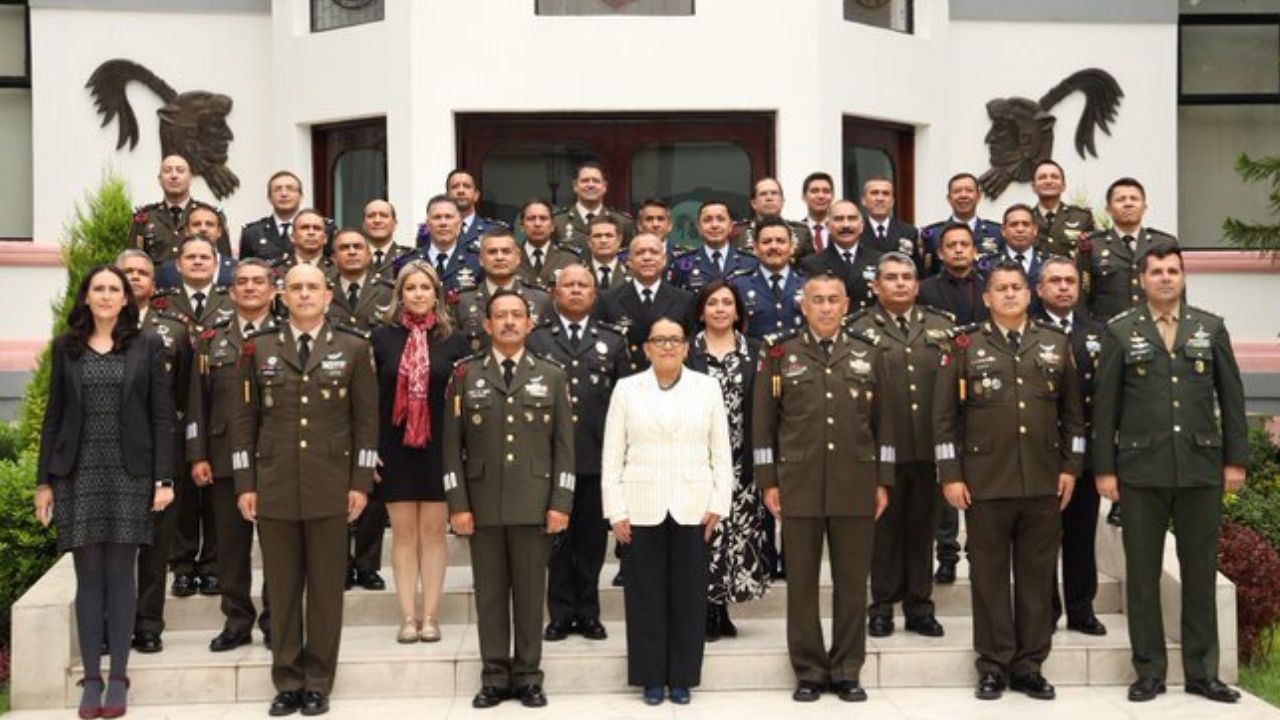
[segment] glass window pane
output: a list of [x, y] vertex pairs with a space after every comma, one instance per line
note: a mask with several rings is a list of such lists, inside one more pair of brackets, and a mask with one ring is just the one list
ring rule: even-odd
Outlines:
[[1275, 13], [1280, 12], [1280, 0], [1179, 0], [1179, 11], [1183, 14], [1204, 14]]
[[0, 7], [0, 77], [25, 77], [27, 45], [26, 28], [26, 8], [22, 6], [5, 5]]
[[598, 159], [592, 148], [582, 143], [542, 143], [497, 145], [485, 158], [481, 168], [481, 214], [510, 224], [519, 232], [515, 219], [520, 206], [534, 197], [551, 201], [557, 208], [573, 201], [571, 184], [573, 169], [583, 162]]
[[362, 220], [363, 206], [370, 198], [387, 198], [387, 163], [385, 150], [376, 149], [353, 149], [340, 154], [335, 164], [333, 173], [334, 221], [338, 227], [360, 227]]
[[1182, 29], [1182, 83], [1181, 92], [1185, 94], [1280, 93], [1280, 25], [1184, 25]]
[[384, 20], [384, 0], [311, 0], [312, 32], [318, 32]]
[[671, 209], [673, 228], [668, 238], [677, 243], [695, 247], [702, 245], [696, 230], [697, 207], [705, 200], [713, 197], [728, 202], [733, 217], [746, 217], [749, 211], [748, 192], [751, 181], [751, 162], [748, 154], [740, 145], [727, 142], [697, 142], [664, 143], [644, 146], [631, 157], [631, 206], [636, 207], [647, 198], [656, 198], [667, 202]]
[[912, 0], [844, 0], [844, 20], [907, 33], [912, 32], [911, 24]]
[[891, 156], [880, 148], [846, 145], [844, 149], [843, 178], [844, 196], [850, 198], [860, 198], [863, 182], [873, 177], [885, 177], [895, 181], [895, 173]]
[[536, 14], [551, 16], [614, 15], [678, 15], [688, 16], [694, 14], [694, 0], [536, 0]]
[[1222, 245], [1222, 223], [1227, 216], [1250, 222], [1273, 222], [1268, 207], [1268, 183], [1245, 183], [1235, 170], [1236, 159], [1242, 151], [1253, 157], [1280, 156], [1280, 105], [1213, 105], [1209, 106], [1183, 106], [1178, 109], [1178, 232], [1180, 243], [1190, 247], [1212, 247]]

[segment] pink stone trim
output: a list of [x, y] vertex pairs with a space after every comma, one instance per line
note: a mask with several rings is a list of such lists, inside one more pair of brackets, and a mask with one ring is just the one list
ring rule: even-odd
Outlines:
[[64, 266], [59, 245], [16, 240], [0, 242], [0, 268], [9, 267], [41, 267], [56, 268]]
[[1187, 250], [1183, 256], [1187, 274], [1201, 274], [1218, 273], [1239, 274], [1243, 273], [1258, 274], [1280, 274], [1280, 262], [1255, 251], [1233, 250]]
[[17, 372], [34, 370], [40, 354], [50, 339], [44, 338], [0, 338], [0, 372]]

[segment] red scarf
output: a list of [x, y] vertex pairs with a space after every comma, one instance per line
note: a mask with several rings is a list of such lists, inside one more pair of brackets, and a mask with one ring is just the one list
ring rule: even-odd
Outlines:
[[412, 448], [424, 448], [431, 439], [431, 432], [428, 399], [430, 356], [427, 335], [437, 322], [433, 311], [420, 318], [405, 312], [401, 314], [401, 323], [410, 333], [400, 359], [392, 415], [393, 426], [404, 426], [403, 445]]

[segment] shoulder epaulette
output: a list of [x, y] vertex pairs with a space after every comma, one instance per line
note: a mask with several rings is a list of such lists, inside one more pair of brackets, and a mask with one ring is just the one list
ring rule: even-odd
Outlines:
[[190, 323], [190, 318], [183, 313], [167, 308], [161, 309], [154, 309], [156, 317], [162, 318], [184, 324]]
[[389, 278], [383, 277], [379, 277], [375, 279], [374, 285], [381, 285], [389, 288], [394, 289], [395, 285], [395, 281]]
[[874, 328], [846, 328], [845, 332], [853, 338], [862, 340], [872, 345], [878, 345], [880, 342], [880, 333]]
[[1133, 315], [1138, 309], [1137, 307], [1133, 307], [1114, 316], [1107, 321], [1107, 325], [1110, 325], [1115, 322]]
[[868, 307], [863, 307], [850, 314], [846, 318], [846, 323], [853, 323], [858, 321], [867, 316], [872, 312], [872, 308]]
[[922, 304], [918, 306], [925, 312], [940, 316], [952, 323], [956, 323], [956, 318], [954, 314], [946, 310], [934, 307], [934, 306]]
[[684, 248], [673, 246], [672, 249], [672, 260], [680, 260], [693, 255], [697, 252], [697, 249], [689, 248]]
[[371, 332], [367, 330], [346, 324], [338, 323], [334, 327], [338, 330], [361, 338], [368, 341], [371, 337]]
[[628, 212], [621, 210], [614, 209], [610, 209], [610, 213], [611, 212], [629, 221], [633, 220], [633, 218]]
[[541, 361], [545, 362], [563, 370], [565, 365], [550, 355], [536, 352], [530, 350], [526, 350], [531, 356]]
[[752, 269], [740, 268], [729, 272], [726, 276], [726, 280], [729, 280], [748, 277], [756, 274], [756, 270]]
[[799, 332], [794, 330], [780, 332], [767, 334], [762, 339], [767, 348], [777, 345], [781, 345], [799, 336]]
[[744, 247], [735, 249], [735, 253], [754, 259], [758, 259], [755, 254], [753, 248]]
[[1218, 320], [1223, 320], [1222, 316], [1192, 305], [1186, 305], [1184, 310], [1193, 311], [1200, 314], [1205, 315]]
[[220, 286], [214, 285], [213, 293], [221, 295], [227, 295], [230, 289], [226, 286]]
[[592, 324], [597, 327], [612, 332], [621, 336], [625, 337], [626, 332], [618, 326], [612, 323], [601, 321], [596, 321]]
[[152, 298], [166, 298], [181, 294], [181, 290], [178, 288], [171, 288], [158, 289], [153, 295]]
[[981, 325], [980, 323], [975, 322], [962, 325], [958, 325], [950, 329], [949, 333], [952, 338], [969, 334], [980, 329]]
[[274, 334], [281, 331], [281, 325], [269, 326], [265, 325], [257, 328], [248, 335], [245, 339], [251, 339], [270, 334]]
[[1053, 331], [1066, 337], [1068, 333], [1060, 326], [1047, 320], [1040, 318], [1034, 318], [1033, 321], [1037, 327], [1041, 329]]
[[1177, 242], [1176, 236], [1164, 231], [1155, 228], [1147, 227], [1145, 229], [1148, 234], [1158, 236], [1162, 238], [1166, 238], [1175, 242]]

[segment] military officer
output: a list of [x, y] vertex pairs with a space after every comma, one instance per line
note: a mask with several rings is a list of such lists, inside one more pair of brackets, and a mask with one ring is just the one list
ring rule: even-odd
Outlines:
[[[798, 684], [792, 699], [802, 702], [814, 701], [829, 686], [846, 702], [867, 699], [859, 679], [865, 656], [866, 593], [875, 521], [888, 503], [887, 488], [893, 485], [895, 448], [883, 391], [887, 380], [884, 359], [878, 348], [879, 333], [849, 333], [841, 329], [849, 305], [842, 279], [825, 273], [805, 280], [801, 305], [807, 325], [788, 339], [768, 338], [762, 353], [762, 369], [756, 373], [753, 394], [753, 453], [756, 484], [762, 489], [766, 508], [785, 525], [784, 553], [787, 570], [787, 636], [789, 656]], [[818, 581], [824, 541], [829, 542], [834, 611], [831, 649], [825, 646], [819, 621]]]
[[1061, 199], [1065, 188], [1065, 173], [1060, 164], [1050, 159], [1045, 159], [1038, 162], [1033, 171], [1032, 187], [1038, 201], [1034, 209], [1034, 218], [1037, 228], [1036, 248], [1040, 251], [1047, 254], [1075, 257], [1079, 239], [1095, 231], [1093, 213], [1088, 209], [1068, 204]]
[[[749, 202], [754, 216], [735, 223], [732, 236], [734, 248], [752, 250], [759, 254], [759, 250], [754, 246], [758, 241], [761, 222], [767, 218], [781, 217], [785, 201], [781, 185], [775, 178], [765, 177], [755, 182], [752, 187]], [[808, 226], [801, 222], [784, 220], [795, 248], [794, 255], [798, 260], [814, 252], [812, 235]]]
[[[171, 154], [164, 157], [161, 162], [158, 178], [164, 196], [163, 200], [136, 208], [129, 232], [132, 247], [145, 251], [157, 266], [177, 257], [190, 210], [197, 205], [209, 206], [192, 198], [190, 192], [193, 177], [188, 161], [181, 155]], [[229, 243], [224, 236], [217, 250], [224, 255], [231, 255]]]
[[1228, 333], [1221, 318], [1184, 303], [1183, 259], [1175, 242], [1157, 242], [1139, 259], [1138, 274], [1146, 302], [1117, 316], [1107, 325], [1098, 372], [1093, 419], [1093, 456], [1099, 494], [1112, 500], [1123, 499], [1122, 532], [1128, 577], [1125, 584], [1129, 635], [1137, 680], [1128, 688], [1130, 701], [1146, 701], [1165, 691], [1167, 664], [1161, 596], [1161, 580], [1166, 532], [1173, 525], [1181, 583], [1181, 652], [1186, 692], [1223, 702], [1236, 702], [1240, 694], [1218, 680], [1219, 658], [1215, 580], [1222, 494], [1242, 489], [1249, 459], [1243, 386]]
[[[1037, 227], [1032, 208], [1022, 203], [1016, 203], [1005, 209], [1002, 220], [1000, 249], [996, 255], [988, 258], [987, 263], [992, 264], [1000, 260], [1016, 262], [1023, 269], [1032, 288], [1038, 286], [1041, 269], [1048, 256], [1036, 248]], [[1039, 314], [1042, 308], [1039, 297], [1035, 295], [1031, 299], [1030, 312], [1033, 315]]]
[[479, 255], [480, 251], [479, 241], [475, 240], [464, 243], [458, 239], [461, 228], [461, 214], [456, 201], [446, 195], [438, 195], [428, 200], [426, 221], [419, 228], [418, 247], [414, 252], [397, 260], [395, 265], [396, 271], [411, 259], [421, 259], [434, 266], [444, 286], [454, 294], [477, 287], [483, 277]]
[[[1095, 485], [1090, 455], [1086, 450], [1082, 474], [1077, 480], [1070, 502], [1062, 512], [1062, 573], [1063, 601], [1059, 601], [1057, 593], [1053, 596], [1055, 624], [1065, 605], [1068, 629], [1091, 635], [1106, 635], [1106, 628], [1094, 614], [1093, 603], [1097, 588], [1095, 540], [1099, 506], [1099, 498]], [[1079, 274], [1072, 258], [1055, 254], [1044, 261], [1037, 290], [1042, 302], [1041, 319], [1068, 333], [1080, 383], [1085, 412], [1086, 436], [1090, 429], [1096, 370], [1104, 328], [1079, 307]]]
[[[165, 364], [168, 372], [177, 429], [181, 424], [182, 415], [188, 408], [186, 385], [192, 363], [192, 357], [187, 318], [167, 308], [164, 302], [152, 300], [155, 292], [154, 265], [144, 251], [133, 248], [123, 251], [116, 259], [115, 264], [127, 277], [139, 315], [141, 332], [160, 336], [165, 346]], [[140, 548], [137, 560], [138, 599], [132, 647], [143, 654], [162, 651], [163, 644], [166, 568], [177, 528], [178, 510], [171, 505], [154, 516], [154, 532], [151, 544]], [[180, 430], [175, 429], [173, 456], [181, 467], [183, 457]], [[175, 485], [182, 482], [175, 472]]]
[[461, 216], [461, 224], [457, 239], [464, 247], [478, 241], [488, 230], [498, 227], [507, 228], [506, 224], [501, 221], [478, 215], [478, 207], [481, 197], [481, 190], [473, 175], [465, 169], [456, 168], [446, 176], [445, 194], [455, 202]]
[[640, 233], [632, 239], [627, 259], [631, 277], [627, 283], [604, 294], [595, 312], [598, 318], [621, 329], [627, 337], [630, 369], [627, 374], [633, 374], [648, 368], [648, 360], [642, 349], [654, 321], [663, 316], [682, 322], [687, 328], [692, 327], [695, 301], [693, 295], [663, 280], [664, 256], [660, 239], [650, 233]]
[[397, 225], [396, 210], [390, 202], [380, 199], [374, 199], [365, 204], [362, 215], [362, 229], [369, 242], [369, 248], [372, 259], [372, 270], [380, 278], [384, 278], [394, 282], [396, 263], [401, 257], [411, 254], [413, 250], [394, 241], [394, 235]]
[[[934, 449], [945, 498], [952, 507], [965, 511], [971, 576], [976, 664], [979, 676], [975, 694], [981, 700], [999, 699], [1006, 687], [1037, 699], [1054, 699], [1055, 691], [1039, 670], [1050, 652], [1053, 629], [1052, 597], [1061, 530], [1059, 513], [1069, 502], [1085, 449], [1083, 409], [1072, 351], [1065, 332], [1029, 319], [1030, 292], [1022, 266], [1002, 260], [992, 271], [983, 298], [991, 312], [991, 320], [960, 329], [956, 338], [954, 357], [948, 356], [936, 382], [934, 405]], [[1010, 606], [1011, 556], [1015, 607]]]
[[580, 262], [578, 251], [572, 248], [559, 246], [552, 242], [554, 227], [552, 219], [552, 206], [543, 200], [531, 200], [522, 207], [519, 216], [519, 223], [525, 239], [518, 269], [519, 276], [526, 284], [548, 288], [554, 285], [559, 271], [568, 265]]
[[232, 415], [232, 468], [242, 516], [258, 523], [266, 582], [271, 597], [272, 677], [277, 693], [269, 709], [272, 715], [285, 715], [299, 709], [307, 716], [326, 713], [338, 658], [343, 612], [343, 563], [333, 561], [344, 555], [348, 524], [360, 515], [372, 486], [377, 456], [377, 386], [367, 333], [326, 323], [323, 311], [332, 294], [320, 269], [301, 265], [291, 269], [285, 279], [285, 303], [290, 317], [279, 329], [256, 331], [241, 347], [241, 361], [246, 373], [241, 398]]
[[661, 240], [666, 262], [664, 269], [664, 277], [670, 282], [674, 282], [675, 278], [672, 262], [676, 256], [687, 252], [694, 248], [676, 242], [670, 237], [674, 226], [669, 205], [665, 201], [654, 198], [647, 198], [642, 201], [637, 210], [636, 225], [636, 232], [644, 232], [655, 235]]
[[919, 240], [919, 231], [912, 225], [904, 222], [894, 215], [894, 186], [890, 177], [874, 176], [863, 182], [861, 204], [866, 214], [862, 242], [867, 246], [883, 252], [897, 251], [908, 255], [916, 261], [918, 271], [923, 271], [923, 257]]
[[[452, 412], [446, 412], [444, 431], [444, 486], [454, 532], [471, 538], [479, 642], [482, 659], [482, 687], [472, 701], [475, 708], [491, 707], [514, 695], [530, 708], [544, 706], [547, 701], [541, 686], [541, 622], [551, 537], [566, 528], [574, 502], [575, 480], [574, 430], [569, 385], [562, 367], [527, 350], [524, 343], [533, 326], [528, 300], [512, 291], [500, 288], [487, 300], [485, 328], [493, 343], [484, 353], [461, 361], [448, 389]], [[515, 654], [511, 655], [512, 610], [514, 614]]]
[[809, 229], [812, 240], [813, 253], [821, 253], [829, 243], [828, 221], [832, 204], [834, 200], [834, 181], [829, 173], [818, 171], [807, 174], [802, 183], [802, 198], [807, 210], [806, 216], [800, 221]]
[[760, 263], [755, 272], [737, 278], [735, 284], [743, 298], [747, 319], [747, 335], [759, 339], [772, 335], [787, 335], [799, 329], [805, 321], [799, 304], [803, 291], [803, 276], [790, 265], [796, 250], [793, 235], [787, 223], [780, 218], [770, 217], [760, 221], [755, 228], [754, 250]]
[[332, 257], [337, 271], [332, 280], [334, 293], [327, 315], [332, 322], [366, 330], [387, 320], [385, 315], [390, 308], [394, 281], [375, 272], [367, 237], [359, 230], [344, 228], [335, 234], [333, 245], [334, 249]]
[[262, 612], [259, 616], [251, 600], [251, 554], [255, 527], [241, 515], [237, 507], [232, 468], [232, 451], [229, 427], [233, 411], [242, 400], [245, 363], [242, 355], [246, 337], [260, 330], [277, 330], [276, 319], [269, 313], [274, 294], [270, 265], [264, 258], [250, 258], [237, 264], [230, 293], [236, 314], [202, 331], [195, 344], [196, 372], [192, 373], [188, 392], [189, 408], [186, 419], [186, 454], [191, 463], [191, 480], [198, 486], [207, 487], [215, 519], [219, 578], [221, 582], [221, 609], [224, 616], [224, 629], [210, 641], [210, 651], [222, 653], [252, 642], [251, 631], [256, 619], [269, 646], [269, 615], [265, 590], [262, 599]]
[[636, 230], [629, 214], [604, 206], [604, 200], [608, 187], [603, 168], [599, 162], [589, 161], [582, 164], [575, 170], [572, 185], [575, 201], [572, 206], [562, 209], [554, 215], [557, 242], [561, 245], [576, 249], [580, 255], [585, 253], [588, 224], [596, 217], [603, 215], [613, 218], [618, 224], [623, 242], [628, 242]]
[[1144, 186], [1134, 178], [1120, 178], [1110, 185], [1107, 192], [1107, 211], [1113, 221], [1113, 227], [1089, 235], [1086, 242], [1078, 248], [1076, 259], [1081, 271], [1082, 292], [1085, 305], [1093, 317], [1104, 322], [1145, 300], [1138, 275], [1137, 264], [1153, 243], [1160, 241], [1177, 241], [1173, 236], [1141, 225], [1147, 208]]
[[490, 338], [485, 326], [485, 312], [490, 297], [500, 289], [508, 289], [528, 300], [534, 322], [538, 323], [553, 312], [550, 294], [540, 288], [526, 283], [516, 274], [521, 253], [511, 230], [504, 228], [495, 228], [480, 239], [481, 265], [484, 279], [478, 286], [462, 293], [453, 307], [457, 327], [466, 334], [472, 351], [481, 351], [489, 345]]
[[180, 281], [177, 287], [156, 293], [156, 300], [163, 301], [162, 306], [186, 317], [191, 323], [196, 334], [213, 324], [228, 319], [235, 312], [225, 287], [218, 287], [213, 279], [218, 268], [214, 246], [208, 239], [201, 236], [188, 236], [182, 243], [176, 266]]
[[849, 200], [839, 200], [829, 207], [827, 223], [829, 239], [825, 249], [803, 259], [799, 265], [803, 273], [810, 276], [826, 272], [836, 275], [844, 279], [850, 303], [850, 312], [855, 313], [876, 303], [872, 287], [880, 251], [862, 245], [863, 221], [856, 203]]
[[940, 254], [942, 235], [950, 224], [963, 224], [970, 227], [977, 255], [994, 255], [998, 251], [1001, 236], [999, 223], [978, 217], [977, 211], [982, 196], [977, 177], [967, 172], [961, 172], [948, 179], [946, 200], [952, 209], [952, 217], [930, 224], [920, 230], [921, 251], [924, 267], [924, 278], [942, 272], [943, 265]]
[[913, 257], [895, 250], [879, 257], [873, 287], [879, 303], [851, 317], [850, 332], [877, 336], [885, 359], [887, 380], [880, 398], [895, 411], [891, 415], [896, 443], [895, 484], [889, 489], [888, 508], [876, 526], [871, 575], [872, 602], [869, 608], [868, 632], [874, 637], [885, 637], [894, 633], [893, 604], [901, 602], [907, 630], [929, 637], [941, 637], [945, 630], [936, 618], [933, 601], [932, 547], [939, 507], [932, 439], [933, 391], [937, 374], [950, 355], [950, 334], [954, 326], [950, 314], [917, 303], [919, 284]]
[[629, 271], [620, 258], [621, 242], [621, 230], [617, 221], [607, 216], [599, 216], [591, 221], [588, 226], [588, 238], [589, 258], [587, 264], [596, 280], [598, 295], [625, 284], [630, 279]]
[[281, 292], [284, 278], [290, 269], [299, 265], [310, 265], [318, 268], [331, 280], [336, 271], [336, 267], [332, 259], [325, 251], [329, 237], [327, 229], [327, 220], [319, 211], [307, 208], [298, 212], [294, 217], [290, 232], [291, 250], [284, 256], [273, 262], [277, 279], [277, 290]]
[[697, 218], [698, 233], [702, 240], [702, 248], [682, 252], [672, 259], [674, 271], [671, 281], [676, 285], [694, 294], [712, 280], [753, 272], [760, 265], [750, 251], [735, 249], [729, 241], [733, 226], [728, 205], [723, 200], [711, 199], [701, 203]]
[[[291, 236], [293, 224], [302, 206], [303, 184], [298, 175], [288, 170], [281, 170], [272, 174], [267, 183], [267, 197], [272, 209], [272, 213], [243, 226], [239, 244], [239, 258], [257, 257], [272, 262], [283, 260], [292, 250]], [[331, 238], [336, 227], [331, 219], [323, 218], [327, 240]]]
[[564, 268], [554, 289], [555, 309], [528, 338], [528, 350], [558, 362], [568, 375], [574, 434], [576, 484], [573, 511], [567, 535], [553, 547], [550, 560], [547, 598], [550, 620], [544, 632], [544, 640], [558, 641], [575, 632], [590, 640], [604, 640], [608, 635], [600, 620], [598, 584], [607, 542], [606, 524], [601, 513], [600, 463], [606, 413], [615, 383], [630, 372], [626, 337], [615, 327], [590, 319], [598, 297], [591, 271], [579, 263]]

